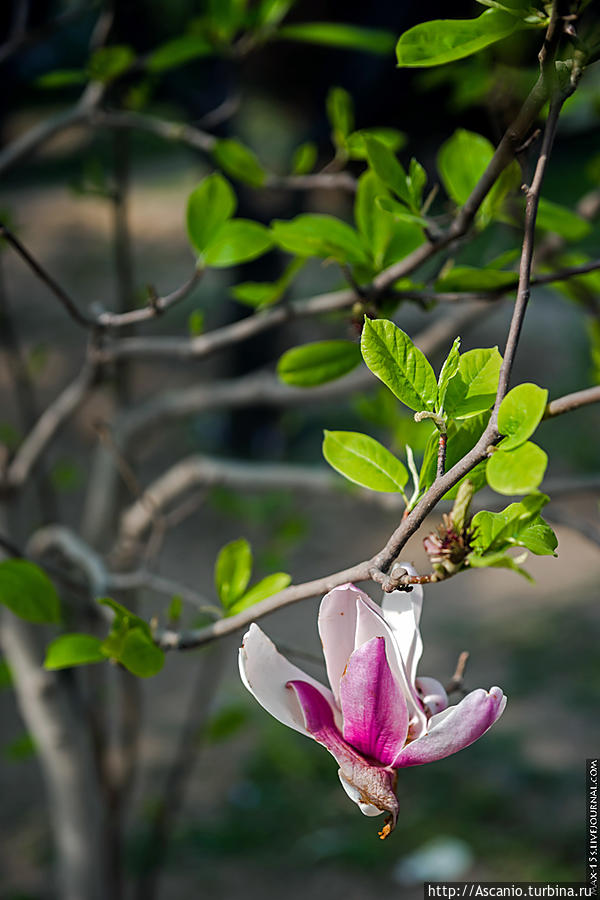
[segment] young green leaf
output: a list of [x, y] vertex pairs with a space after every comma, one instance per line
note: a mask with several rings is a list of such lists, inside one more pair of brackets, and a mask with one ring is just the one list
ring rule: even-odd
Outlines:
[[203, 333], [204, 329], [204, 310], [197, 309], [192, 311], [188, 317], [188, 332], [193, 337], [197, 336]]
[[204, 178], [189, 196], [187, 206], [187, 229], [190, 242], [200, 257], [222, 225], [233, 216], [237, 203], [235, 195], [229, 183], [222, 175], [216, 173]]
[[440, 177], [448, 195], [458, 205], [465, 203], [494, 154], [494, 147], [488, 139], [476, 133], [459, 128], [447, 141], [443, 143], [438, 153], [437, 164]]
[[592, 225], [588, 221], [569, 209], [544, 198], [540, 198], [536, 223], [536, 227], [556, 234], [568, 241], [577, 241], [587, 236], [592, 229]]
[[163, 72], [185, 64], [195, 59], [205, 57], [212, 54], [214, 48], [202, 35], [186, 34], [162, 44], [148, 55], [145, 64], [147, 70], [154, 73]]
[[402, 492], [408, 480], [408, 472], [405, 466], [388, 450], [375, 439], [362, 433], [338, 431], [324, 431], [323, 455], [331, 466], [350, 481], [375, 491], [395, 493]]
[[363, 133], [363, 138], [370, 167], [387, 187], [391, 189], [396, 195], [409, 206], [412, 199], [405, 171], [393, 152], [381, 141], [367, 133]]
[[460, 358], [460, 337], [457, 337], [454, 341], [451, 349], [441, 369], [438, 379], [438, 388], [436, 409], [440, 412], [444, 411], [444, 406], [447, 389], [449, 383], [458, 370]]
[[165, 654], [154, 642], [149, 634], [145, 630], [138, 627], [134, 627], [127, 630], [123, 640], [119, 655], [117, 658], [120, 663], [133, 674], [139, 677], [151, 677], [157, 674], [164, 666]]
[[131, 66], [135, 59], [135, 54], [132, 48], [126, 45], [112, 45], [95, 50], [88, 63], [88, 72], [91, 79], [104, 83], [108, 83], [114, 80], [126, 71]]
[[361, 349], [364, 360], [368, 367], [404, 404], [415, 411], [433, 410], [437, 396], [437, 384], [432, 367], [424, 355], [413, 343], [409, 336], [389, 320], [381, 319], [371, 320], [365, 317], [361, 341]]
[[400, 36], [396, 49], [398, 65], [402, 67], [425, 67], [441, 65], [469, 56], [488, 46], [509, 36], [515, 31], [525, 27], [517, 17], [491, 8], [475, 19], [463, 20], [436, 20], [425, 22], [415, 26]]
[[234, 615], [248, 608], [280, 591], [285, 589], [291, 582], [291, 577], [288, 573], [279, 572], [266, 576], [254, 585], [238, 600], [229, 608], [228, 615]]
[[498, 429], [501, 434], [506, 435], [500, 446], [503, 451], [512, 450], [524, 443], [534, 432], [542, 419], [547, 403], [548, 391], [530, 383], [524, 383], [512, 389], [504, 398], [499, 408], [498, 415]]
[[44, 663], [45, 668], [51, 670], [66, 668], [74, 666], [106, 661], [107, 657], [101, 650], [102, 640], [92, 635], [80, 633], [68, 633], [60, 636], [50, 643], [46, 651], [46, 657]]
[[345, 145], [345, 140], [354, 127], [354, 104], [351, 95], [344, 89], [340, 87], [332, 87], [328, 93], [326, 101], [326, 107], [329, 120], [332, 127], [333, 142], [336, 146], [341, 147]]
[[360, 349], [354, 342], [342, 340], [333, 340], [310, 343], [293, 348], [285, 352], [278, 362], [277, 371], [280, 379], [287, 384], [299, 387], [313, 387], [336, 379], [346, 374], [358, 366], [361, 361]]
[[496, 347], [469, 350], [460, 356], [458, 370], [448, 384], [445, 399], [445, 411], [451, 418], [464, 419], [477, 415], [489, 409], [495, 400], [502, 358]]
[[347, 138], [345, 148], [351, 159], [367, 160], [367, 151], [365, 141], [365, 136], [369, 136], [378, 140], [390, 149], [395, 154], [406, 145], [407, 139], [404, 133], [394, 128], [378, 127], [368, 129], [364, 129], [351, 133]]
[[373, 171], [368, 171], [359, 177], [354, 208], [354, 215], [357, 228], [364, 239], [365, 244], [370, 248], [375, 266], [381, 269], [393, 230], [393, 218], [377, 203], [377, 199], [387, 192], [380, 180]]
[[392, 33], [384, 30], [363, 28], [345, 24], [322, 22], [289, 25], [279, 29], [274, 36], [276, 38], [358, 50], [381, 55], [390, 54], [393, 50], [395, 40]]
[[491, 552], [503, 551], [512, 545], [524, 545], [521, 537], [532, 524], [539, 519], [540, 510], [548, 503], [549, 499], [545, 494], [536, 492], [525, 497], [522, 501], [511, 504], [499, 513], [495, 513], [483, 510], [475, 514], [471, 523], [473, 534], [471, 544], [474, 550], [480, 555]]
[[22, 559], [9, 559], [0, 563], [0, 601], [19, 617], [33, 623], [58, 623], [61, 618], [60, 602], [55, 587], [43, 570], [33, 563]]
[[531, 442], [526, 442], [514, 450], [506, 451], [498, 448], [487, 462], [486, 473], [487, 481], [491, 488], [501, 494], [509, 495], [529, 493], [537, 488], [543, 479], [548, 460], [546, 453], [539, 447]]
[[333, 216], [302, 214], [289, 221], [275, 220], [272, 224], [272, 233], [275, 243], [288, 252], [305, 257], [333, 258], [340, 262], [354, 264], [368, 264], [369, 260], [368, 255], [358, 235], [351, 226]]
[[520, 543], [536, 555], [551, 555], [556, 556], [555, 551], [558, 545], [558, 540], [552, 528], [539, 515], [528, 527], [521, 532], [520, 539]]
[[318, 152], [318, 148], [314, 142], [305, 142], [297, 147], [293, 155], [291, 169], [292, 173], [296, 175], [302, 175], [312, 171], [317, 160]]
[[218, 595], [225, 609], [229, 609], [235, 602], [239, 600], [246, 590], [250, 579], [252, 568], [252, 554], [250, 546], [246, 540], [242, 538], [226, 544], [218, 554], [215, 569], [215, 582]]
[[218, 268], [227, 267], [251, 260], [266, 253], [272, 247], [273, 243], [270, 231], [264, 226], [256, 222], [240, 218], [236, 218], [223, 223], [206, 246], [204, 251], [203, 258], [206, 266]]
[[213, 156], [218, 165], [229, 175], [253, 187], [259, 187], [264, 184], [266, 174], [253, 151], [235, 139], [221, 139], [216, 142], [213, 152]]
[[249, 306], [260, 308], [275, 304], [283, 295], [304, 263], [303, 259], [297, 258], [292, 260], [278, 280], [274, 282], [247, 282], [234, 286], [231, 290], [231, 295], [237, 300]]
[[526, 578], [527, 581], [533, 582], [533, 578], [518, 564], [524, 562], [527, 555], [526, 553], [516, 558], [511, 557], [500, 552], [481, 555], [472, 553], [467, 557], [467, 561], [470, 566], [476, 568], [492, 567], [505, 568], [512, 570]]
[[88, 80], [88, 75], [86, 71], [81, 69], [56, 69], [36, 78], [34, 83], [36, 87], [43, 89], [58, 89], [69, 86], [85, 84]]
[[516, 287], [518, 282], [518, 274], [491, 268], [483, 269], [470, 266], [455, 266], [442, 275], [435, 283], [435, 289], [440, 292], [449, 291], [471, 292], [501, 290]]

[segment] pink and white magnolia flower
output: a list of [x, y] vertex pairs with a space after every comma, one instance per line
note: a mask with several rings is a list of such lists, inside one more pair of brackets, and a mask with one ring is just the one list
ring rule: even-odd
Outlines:
[[[278, 720], [323, 745], [337, 760], [342, 787], [367, 817], [389, 813], [380, 835], [385, 838], [395, 826], [399, 808], [395, 792], [398, 769], [440, 760], [468, 746], [484, 734], [502, 714], [507, 700], [500, 688], [476, 689], [450, 708], [444, 687], [434, 678], [415, 676], [422, 650], [419, 628], [423, 594], [421, 585], [411, 591], [386, 594], [381, 608], [351, 583], [331, 590], [321, 602], [318, 623], [331, 690], [286, 660], [257, 625], [253, 623], [244, 637], [238, 658], [242, 681], [262, 706]], [[412, 567], [402, 564], [413, 575]]]

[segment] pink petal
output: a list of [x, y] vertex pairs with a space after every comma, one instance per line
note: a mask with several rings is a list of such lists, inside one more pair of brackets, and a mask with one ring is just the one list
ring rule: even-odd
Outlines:
[[494, 687], [488, 692], [480, 688], [470, 693], [457, 705], [449, 708], [432, 717], [429, 722], [427, 734], [408, 744], [393, 763], [394, 767], [418, 765], [442, 759], [470, 745], [487, 731], [501, 715], [506, 705], [506, 698], [500, 688]]
[[358, 598], [371, 602], [367, 595], [351, 584], [345, 584], [331, 591], [323, 597], [319, 611], [318, 624], [330, 685], [339, 706], [339, 691], [340, 681], [349, 659], [356, 647], [356, 603]]
[[334, 756], [340, 767], [339, 776], [345, 791], [359, 806], [366, 815], [375, 815], [374, 809], [391, 813], [391, 828], [395, 827], [398, 811], [398, 803], [395, 792], [396, 773], [388, 768], [373, 765], [345, 741], [335, 723], [333, 709], [318, 689], [303, 681], [291, 681], [288, 686], [293, 690], [304, 713], [306, 730]]
[[239, 653], [239, 668], [243, 683], [265, 709], [282, 723], [302, 733], [307, 734], [304, 716], [294, 693], [286, 688], [287, 681], [301, 679], [314, 687], [327, 703], [334, 705], [333, 696], [329, 690], [286, 659], [278, 652], [275, 646], [256, 624], [252, 624], [244, 637]]
[[416, 685], [419, 695], [429, 717], [431, 717], [444, 710], [448, 707], [448, 697], [445, 689], [439, 681], [431, 677], [421, 676], [416, 679]]
[[358, 647], [375, 637], [385, 637], [385, 644], [386, 656], [392, 672], [404, 695], [406, 701], [413, 734], [420, 736], [426, 730], [426, 717], [416, 691], [415, 684], [409, 681], [404, 663], [395, 635], [390, 626], [383, 617], [381, 610], [373, 601], [365, 602], [359, 599], [357, 605], [356, 646]]
[[[423, 589], [421, 585], [416, 585], [411, 592], [395, 591], [383, 594], [382, 608], [383, 616], [392, 629], [404, 663], [410, 683], [414, 685], [416, 674], [417, 666], [422, 654], [423, 646], [419, 630], [423, 598]], [[413, 575], [417, 574], [415, 569], [408, 563], [402, 562], [398, 564], [406, 569], [409, 574]]]
[[384, 637], [375, 637], [355, 650], [350, 659], [345, 673], [342, 677], [340, 690], [344, 738], [361, 753], [384, 765], [390, 765], [402, 750], [408, 731], [408, 712], [403, 693], [392, 673], [386, 658]]

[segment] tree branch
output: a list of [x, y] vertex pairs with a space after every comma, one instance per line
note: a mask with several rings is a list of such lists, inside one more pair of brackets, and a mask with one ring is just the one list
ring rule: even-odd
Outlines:
[[591, 404], [600, 402], [600, 386], [591, 387], [562, 397], [552, 401], [547, 406], [543, 418], [548, 419], [579, 408]]

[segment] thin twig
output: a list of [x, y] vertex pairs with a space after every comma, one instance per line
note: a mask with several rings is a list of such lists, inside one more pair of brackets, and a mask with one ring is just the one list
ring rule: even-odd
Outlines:
[[544, 419], [548, 419], [579, 408], [588, 405], [600, 402], [600, 386], [591, 387], [556, 399], [550, 402], [547, 406], [544, 415]]

